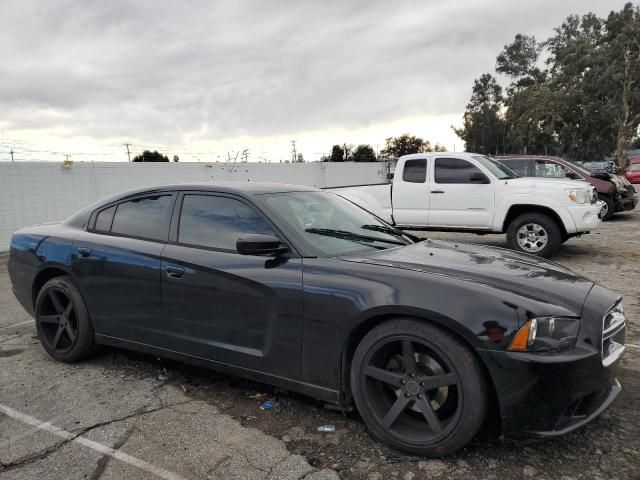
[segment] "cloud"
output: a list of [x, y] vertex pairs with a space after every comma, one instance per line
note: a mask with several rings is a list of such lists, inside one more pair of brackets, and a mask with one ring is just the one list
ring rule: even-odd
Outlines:
[[152, 143], [183, 144], [187, 141], [223, 141], [230, 138], [266, 138], [337, 129], [346, 133], [418, 116], [436, 117], [462, 113], [474, 78], [493, 69], [497, 52], [520, 30], [546, 38], [568, 13], [608, 12], [598, 0], [525, 2], [478, 1], [314, 2], [254, 1], [217, 2], [197, 1], [168, 2], [162, 1], [132, 2], [120, 0], [105, 2], [67, 1], [48, 2], [4, 0], [0, 8], [3, 27], [0, 31], [0, 84], [1, 138], [16, 132], [58, 131], [99, 141], [133, 138]]

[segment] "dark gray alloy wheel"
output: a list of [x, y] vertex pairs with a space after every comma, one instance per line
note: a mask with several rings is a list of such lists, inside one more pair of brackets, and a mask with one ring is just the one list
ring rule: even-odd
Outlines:
[[38, 295], [36, 302], [36, 327], [41, 343], [45, 349], [54, 359], [64, 362], [72, 362], [80, 360], [95, 352], [94, 332], [83, 300], [78, 290], [69, 277], [63, 276], [48, 281], [42, 288]]
[[438, 456], [448, 454], [462, 447], [472, 439], [482, 424], [485, 414], [485, 399], [482, 373], [472, 352], [454, 337], [433, 325], [410, 320], [400, 320], [383, 324], [373, 330], [363, 340], [356, 351], [352, 367], [352, 391], [358, 409], [373, 436], [393, 448], [407, 453], [431, 456]]

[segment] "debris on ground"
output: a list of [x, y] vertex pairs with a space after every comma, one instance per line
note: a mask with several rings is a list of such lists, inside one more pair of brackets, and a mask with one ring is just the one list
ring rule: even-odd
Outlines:
[[336, 426], [332, 424], [328, 424], [326, 425], [322, 425], [317, 428], [317, 432], [334, 433], [336, 430]]
[[273, 408], [277, 406], [278, 404], [276, 398], [272, 398], [267, 401], [261, 404], [259, 408], [261, 410], [268, 410]]

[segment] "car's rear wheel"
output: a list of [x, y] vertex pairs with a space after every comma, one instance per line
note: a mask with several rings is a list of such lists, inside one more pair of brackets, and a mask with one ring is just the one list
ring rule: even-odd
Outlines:
[[35, 307], [36, 327], [41, 344], [50, 356], [59, 361], [69, 363], [79, 361], [95, 353], [96, 349], [93, 329], [86, 306], [78, 289], [68, 275], [50, 279], [42, 288], [38, 294]]
[[535, 212], [521, 214], [511, 222], [507, 230], [507, 242], [510, 248], [521, 252], [535, 255], [546, 258], [551, 257], [559, 248], [563, 241], [561, 232], [557, 222], [547, 215]]
[[474, 437], [482, 425], [486, 412], [486, 396], [483, 374], [475, 354], [469, 347], [452, 335], [438, 327], [424, 322], [406, 319], [387, 321], [373, 329], [362, 339], [354, 354], [351, 370], [351, 385], [353, 397], [359, 412], [373, 437], [392, 448], [410, 454], [429, 456], [440, 456], [450, 454], [463, 447]]
[[612, 199], [608, 195], [600, 194], [598, 196], [599, 200], [603, 201], [604, 205], [601, 212], [602, 219], [605, 221], [610, 219], [614, 216], [615, 210], [615, 205]]

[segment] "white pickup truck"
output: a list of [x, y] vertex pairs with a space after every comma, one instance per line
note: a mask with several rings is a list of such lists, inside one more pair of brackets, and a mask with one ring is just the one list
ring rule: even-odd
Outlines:
[[508, 245], [515, 250], [548, 258], [569, 238], [587, 233], [599, 226], [602, 206], [593, 187], [585, 182], [561, 179], [520, 178], [506, 166], [483, 155], [466, 153], [425, 153], [402, 156], [399, 160], [391, 184], [344, 187], [330, 189], [402, 229], [466, 231], [480, 234], [491, 233], [506, 233]]

